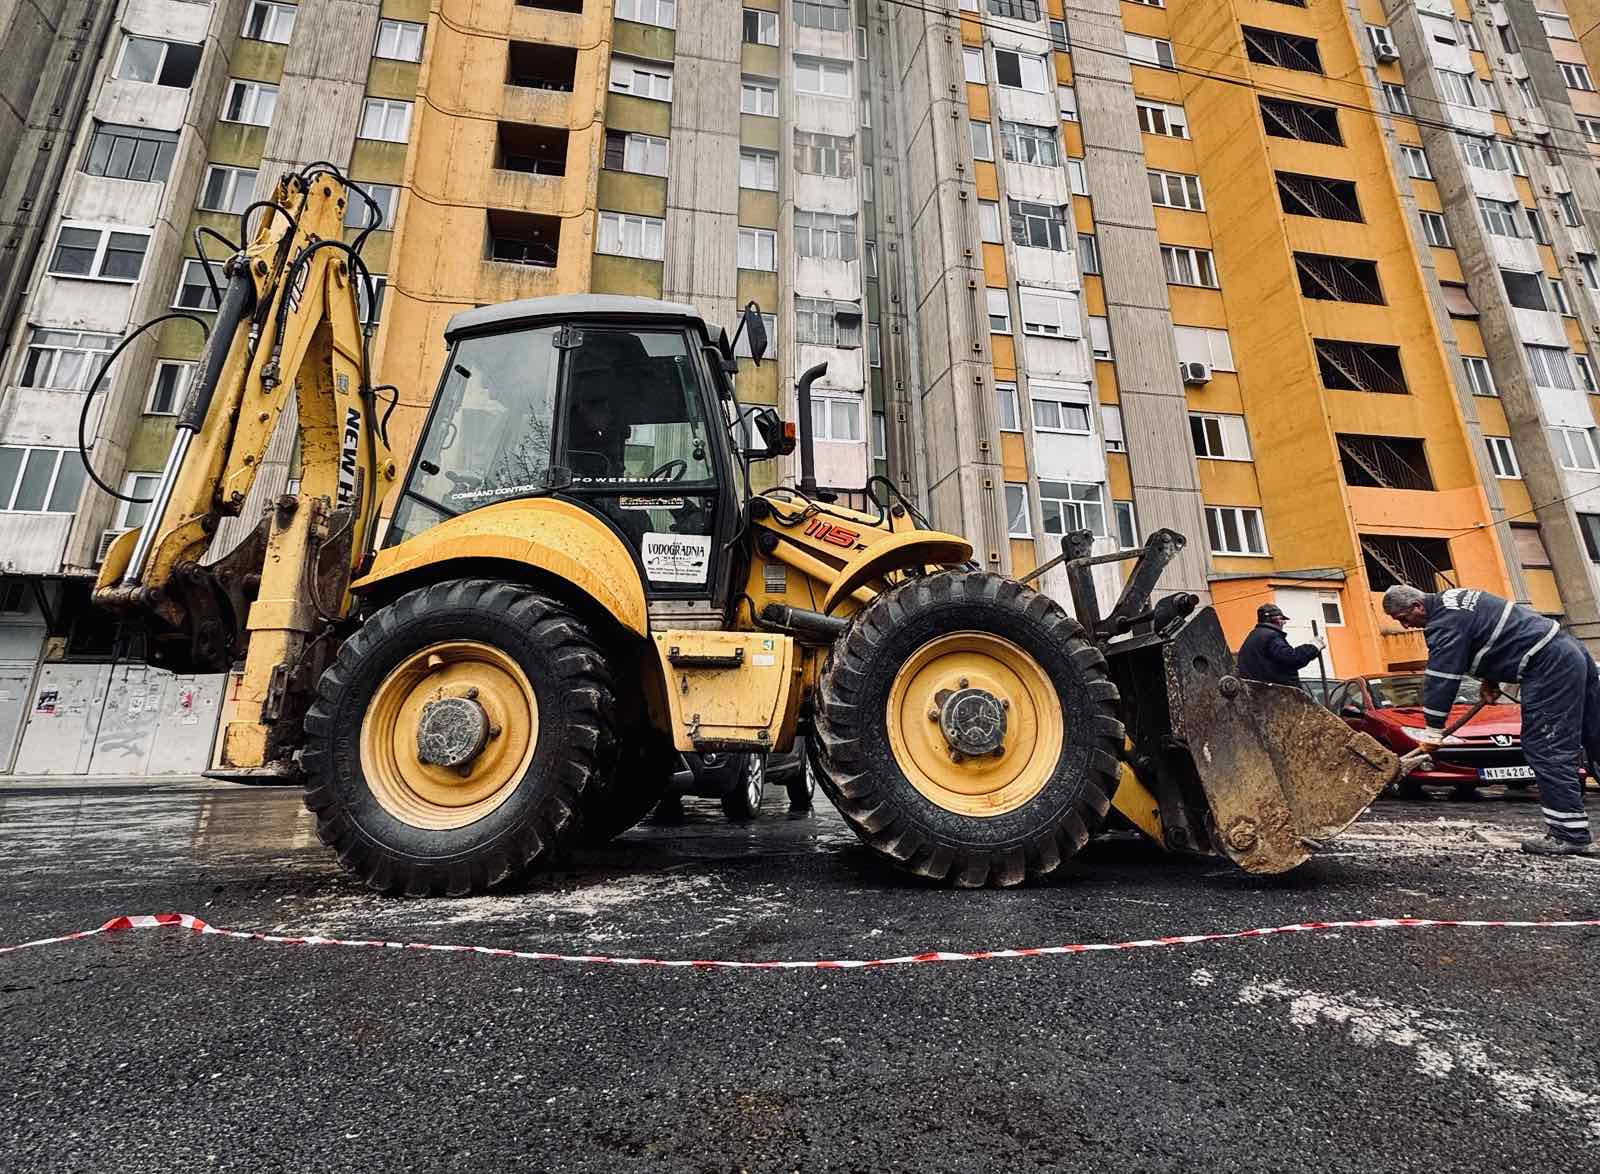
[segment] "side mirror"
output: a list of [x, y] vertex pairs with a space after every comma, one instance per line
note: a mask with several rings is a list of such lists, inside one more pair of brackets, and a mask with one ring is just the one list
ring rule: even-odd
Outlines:
[[1364, 710], [1357, 704], [1350, 702], [1346, 702], [1340, 709], [1340, 716], [1348, 718], [1359, 718], [1364, 716]]
[[752, 450], [746, 454], [752, 460], [765, 460], [791, 454], [796, 446], [794, 424], [784, 422], [773, 407], [762, 407], [753, 414], [752, 421], [766, 447], [763, 451]]
[[751, 301], [744, 309], [742, 317], [742, 328], [748, 337], [748, 345], [752, 361], [758, 366], [768, 347], [768, 340], [764, 322], [757, 303]]

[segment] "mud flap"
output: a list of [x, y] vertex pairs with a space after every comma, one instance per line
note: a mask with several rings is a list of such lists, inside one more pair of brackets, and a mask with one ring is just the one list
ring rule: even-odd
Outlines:
[[1236, 677], [1233, 657], [1214, 612], [1207, 607], [1196, 612], [1171, 638], [1152, 637], [1107, 647], [1112, 669], [1129, 709], [1128, 724], [1135, 770], [1160, 803], [1163, 833], [1170, 848], [1224, 853], [1250, 873], [1277, 873], [1295, 867], [1351, 823], [1398, 772], [1398, 758], [1369, 737], [1353, 730], [1299, 689], [1246, 682]]

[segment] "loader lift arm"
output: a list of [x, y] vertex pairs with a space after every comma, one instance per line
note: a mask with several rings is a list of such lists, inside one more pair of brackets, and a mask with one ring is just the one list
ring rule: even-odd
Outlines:
[[[395, 475], [369, 374], [370, 322], [360, 322], [359, 280], [370, 290], [371, 278], [359, 254], [366, 231], [346, 245], [342, 229], [349, 199], [371, 200], [325, 163], [280, 179], [251, 239], [227, 259], [216, 320], [179, 416], [174, 440], [143, 527], [120, 536], [106, 556], [97, 582], [94, 601], [146, 628], [150, 661], [182, 671], [227, 671], [241, 655], [245, 666], [235, 716], [223, 734], [227, 776], [292, 774], [300, 716], [327, 653], [319, 644], [351, 610], [349, 583], [372, 545], [380, 503]], [[250, 535], [228, 552], [210, 550], [222, 519], [241, 514], [251, 496], [267, 446], [293, 400], [301, 470], [299, 493], [277, 496]]]

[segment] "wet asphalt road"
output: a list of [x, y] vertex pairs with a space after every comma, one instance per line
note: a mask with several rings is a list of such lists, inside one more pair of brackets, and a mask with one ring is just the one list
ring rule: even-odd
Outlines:
[[[463, 955], [277, 946], [154, 930], [0, 955], [0, 1170], [875, 1170], [1590, 1171], [1600, 1167], [1600, 930], [1343, 931], [1102, 954], [844, 971], [736, 972], [536, 963]], [[1133, 840], [1100, 841], [1048, 885], [1002, 893], [930, 890], [879, 868], [829, 810], [788, 820], [775, 794], [761, 823], [734, 828], [701, 803], [682, 827], [647, 827], [505, 895], [454, 902], [380, 900], [348, 883], [316, 842], [295, 792], [167, 787], [161, 789], [0, 790], [0, 943], [92, 927], [117, 914], [180, 909], [225, 927], [596, 953], [738, 959], [890, 956], [921, 951], [1115, 940], [1326, 919], [1400, 915], [1529, 919], [1600, 918], [1600, 860], [1534, 861], [1513, 850], [1538, 817], [1532, 801], [1382, 803], [1324, 856], [1285, 878], [1251, 880], [1214, 862], [1168, 858]]]

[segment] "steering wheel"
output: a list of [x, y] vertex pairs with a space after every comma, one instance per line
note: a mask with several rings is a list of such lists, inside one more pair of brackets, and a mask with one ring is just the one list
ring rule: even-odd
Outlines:
[[687, 471], [688, 466], [686, 461], [681, 458], [675, 458], [664, 463], [648, 475], [648, 480], [663, 480], [675, 482], [683, 479]]

